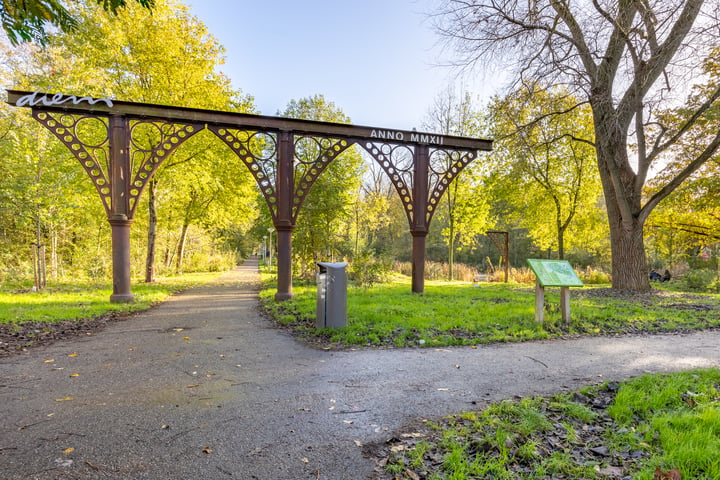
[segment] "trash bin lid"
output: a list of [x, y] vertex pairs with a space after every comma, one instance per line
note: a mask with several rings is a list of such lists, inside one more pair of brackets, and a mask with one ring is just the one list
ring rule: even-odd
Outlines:
[[318, 268], [319, 266], [322, 272], [323, 269], [344, 269], [349, 264], [346, 262], [317, 262]]

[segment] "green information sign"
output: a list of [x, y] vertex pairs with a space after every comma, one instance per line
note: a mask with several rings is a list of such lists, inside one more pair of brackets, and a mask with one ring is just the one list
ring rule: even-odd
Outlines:
[[527, 262], [535, 274], [540, 285], [544, 287], [550, 286], [563, 287], [579, 287], [584, 285], [571, 266], [568, 261], [560, 260], [528, 259]]

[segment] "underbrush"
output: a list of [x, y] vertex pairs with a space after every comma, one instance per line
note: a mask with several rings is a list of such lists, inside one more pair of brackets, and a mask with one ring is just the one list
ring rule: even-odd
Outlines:
[[[611, 382], [548, 398], [532, 397], [493, 404], [482, 410], [466, 412], [425, 423], [422, 428], [398, 434], [385, 445], [385, 457], [378, 459], [387, 478], [400, 479], [426, 478], [431, 480], [484, 478], [528, 480], [532, 479], [577, 478], [587, 479], [626, 478], [650, 480], [658, 478], [720, 479], [720, 369], [713, 368], [670, 374], [645, 375], [619, 384]], [[669, 476], [675, 470], [680, 477]]]

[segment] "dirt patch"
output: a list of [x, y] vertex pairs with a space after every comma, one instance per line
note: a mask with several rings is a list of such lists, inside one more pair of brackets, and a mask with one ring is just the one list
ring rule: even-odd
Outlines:
[[[643, 450], [617, 451], [605, 441], [604, 431], [629, 433], [628, 429], [618, 424], [607, 413], [607, 409], [613, 402], [618, 390], [617, 383], [609, 383], [591, 393], [583, 394], [576, 392], [573, 396], [572, 401], [585, 407], [595, 415], [592, 421], [582, 421], [570, 418], [561, 411], [554, 408], [549, 401], [546, 407], [547, 418], [552, 424], [552, 429], [532, 439], [536, 443], [535, 455], [549, 457], [556, 453], [567, 455], [578, 465], [595, 464], [601, 477], [609, 479], [629, 479], [627, 472], [635, 471], [650, 456]], [[397, 433], [386, 441], [363, 446], [363, 454], [377, 463], [372, 480], [409, 479], [425, 479], [441, 472], [446, 452], [442, 450], [442, 431], [451, 426], [456, 428], [466, 422], [468, 429], [474, 421], [464, 419], [460, 416], [451, 416], [430, 422], [418, 422]], [[484, 438], [479, 436], [469, 443], [469, 455], [479, 455], [486, 457], [508, 455], [512, 459], [506, 463], [516, 475], [526, 477], [533, 472], [532, 463], [518, 454], [519, 446], [527, 439], [517, 438], [507, 444], [508, 452], [503, 453]], [[423, 467], [410, 465], [404, 453], [414, 449], [420, 441], [434, 446], [423, 454]], [[399, 476], [388, 473], [387, 464], [402, 465], [403, 474]]]
[[29, 348], [50, 344], [56, 341], [84, 335], [92, 335], [101, 330], [109, 323], [129, 318], [131, 314], [110, 313], [93, 319], [85, 319], [55, 322], [28, 322], [0, 325], [0, 358], [24, 352]]

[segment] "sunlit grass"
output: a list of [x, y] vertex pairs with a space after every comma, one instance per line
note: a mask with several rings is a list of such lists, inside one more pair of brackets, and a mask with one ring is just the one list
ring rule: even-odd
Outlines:
[[427, 281], [424, 294], [412, 294], [408, 277], [367, 289], [348, 286], [347, 327], [337, 329], [315, 329], [316, 287], [313, 283], [294, 286], [295, 299], [285, 302], [274, 302], [274, 278], [267, 276], [261, 298], [265, 307], [280, 323], [291, 326], [309, 339], [342, 346], [368, 345], [377, 346], [430, 346], [471, 345], [485, 343], [542, 339], [568, 335], [586, 335], [673, 331], [679, 329], [700, 329], [720, 326], [720, 296], [711, 294], [690, 296], [674, 292], [656, 292], [649, 296], [626, 296], [617, 298], [611, 295], [593, 295], [593, 288], [571, 289], [571, 318], [569, 323], [562, 321], [559, 306], [559, 289], [546, 289], [545, 321], [541, 324], [535, 322], [535, 294], [533, 285], [503, 284], [484, 284], [473, 286], [467, 283]]
[[136, 300], [131, 303], [113, 303], [109, 301], [112, 290], [111, 285], [79, 281], [56, 283], [38, 292], [0, 292], [0, 324], [31, 322], [51, 322], [68, 320], [91, 319], [111, 312], [126, 313], [143, 310], [166, 299], [174, 293], [193, 286], [209, 282], [218, 277], [220, 273], [209, 273], [207, 274], [189, 274], [181, 276], [163, 278], [154, 283], [133, 283], [132, 290]]

